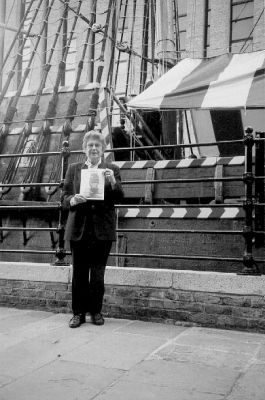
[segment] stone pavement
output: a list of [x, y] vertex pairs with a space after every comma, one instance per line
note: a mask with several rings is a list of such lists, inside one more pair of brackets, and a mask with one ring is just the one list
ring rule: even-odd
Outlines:
[[265, 400], [265, 335], [252, 333], [170, 325], [128, 320], [108, 319], [103, 327], [94, 326], [89, 321], [76, 330], [68, 328], [69, 315], [27, 310], [0, 308], [0, 400], [130, 400]]

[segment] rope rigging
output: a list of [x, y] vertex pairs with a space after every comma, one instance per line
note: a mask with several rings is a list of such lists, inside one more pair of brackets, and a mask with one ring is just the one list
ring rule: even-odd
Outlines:
[[[26, 119], [26, 124], [24, 128], [27, 132], [27, 137], [32, 131], [32, 121], [34, 121], [39, 108], [39, 104], [43, 90], [45, 87], [46, 81], [50, 70], [52, 57], [61, 31], [65, 15], [64, 12], [61, 17], [49, 55], [47, 62], [43, 69], [42, 78], [36, 95]], [[24, 176], [23, 182], [38, 182], [41, 178], [44, 166], [44, 164], [40, 157], [31, 157], [28, 167]], [[36, 152], [43, 152], [48, 151], [49, 141], [49, 136], [45, 130], [41, 129], [36, 141]], [[24, 187], [21, 192], [26, 193], [27, 191]], [[67, 7], [67, 3], [65, 3], [65, 7]]]
[[[7, 132], [11, 123], [13, 118], [16, 111], [16, 107], [18, 102], [26, 80], [29, 72], [29, 69], [35, 55], [36, 49], [39, 44], [41, 37], [41, 35], [47, 25], [48, 17], [50, 13], [53, 4], [55, 0], [52, 0], [48, 8], [36, 42], [29, 61], [18, 89], [15, 96], [11, 100], [8, 106], [6, 114], [4, 118], [4, 122], [3, 131]], [[10, 160], [10, 162], [5, 173], [3, 181], [4, 183], [11, 182], [14, 178], [16, 174], [17, 170], [19, 164], [16, 159]], [[25, 127], [20, 135], [15, 148], [15, 152], [19, 153], [23, 153], [27, 140], [31, 130], [30, 130]], [[37, 113], [38, 109], [38, 103], [34, 103], [31, 107], [30, 111], [26, 120], [34, 119]], [[9, 188], [5, 188], [7, 189], [3, 189], [1, 195], [7, 193]], [[38, 101], [40, 100], [41, 92], [38, 95]], [[2, 140], [3, 142], [4, 137], [3, 135]]]
[[[5, 95], [6, 95], [8, 89], [13, 78], [15, 74], [15, 68], [20, 59], [23, 52], [24, 47], [31, 31], [35, 21], [39, 12], [39, 9], [42, 2], [42, 0], [39, 0], [38, 7], [37, 7], [31, 20], [30, 21], [27, 33], [24, 37], [20, 46], [18, 50], [17, 57], [16, 57], [12, 66], [8, 74], [8, 77], [0, 95], [0, 105], [1, 105]], [[6, 133], [7, 135], [7, 132], [2, 132], [0, 134], [0, 148], [1, 146], [1, 135], [2, 133]]]
[[[17, 40], [20, 34], [26, 20], [27, 19], [31, 9], [32, 5], [35, 0], [31, 0], [31, 1], [26, 11], [25, 12], [23, 19], [22, 19], [19, 27], [16, 34], [13, 39], [4, 59], [1, 68], [0, 75], [3, 75], [3, 70], [6, 63], [9, 58], [14, 46], [17, 42]], [[26, 37], [27, 36], [31, 33], [27, 31], [25, 33]], [[19, 54], [19, 50], [18, 48], [18, 52]], [[13, 69], [15, 67], [14, 65]], [[23, 46], [24, 48], [24, 45]]]
[[[128, 4], [128, 0], [125, 0], [124, 10], [122, 18], [122, 28], [120, 38], [120, 43], [122, 43], [123, 42], [124, 32], [127, 15]], [[117, 79], [119, 70], [120, 60], [121, 55], [119, 51], [118, 56], [118, 58], [116, 68], [114, 84], [115, 86], [113, 87], [116, 87], [117, 83]], [[121, 8], [123, 4], [121, 0], [120, 7], [120, 11], [121, 13]]]
[[[71, 98], [70, 98], [66, 115], [67, 116], [63, 126], [62, 133], [60, 140], [59, 147], [61, 149], [63, 141], [67, 141], [68, 142], [70, 134], [72, 131], [72, 122], [74, 118], [70, 115], [75, 115], [77, 110], [77, 103], [76, 99], [78, 91], [84, 64], [84, 61], [89, 43], [89, 39], [91, 34], [92, 27], [94, 23], [95, 19], [96, 0], [93, 0], [92, 11], [91, 11], [89, 28], [87, 30], [86, 38], [84, 43], [81, 57], [79, 61], [75, 80], [74, 89]], [[59, 177], [61, 173], [61, 156], [54, 158], [50, 176], [49, 177], [49, 182], [57, 182]], [[49, 195], [48, 199], [58, 189], [51, 187], [53, 188], [47, 188], [46, 191]]]
[[[106, 20], [101, 48], [99, 60], [99, 64], [97, 69], [96, 82], [100, 86], [102, 78], [104, 66], [104, 57], [107, 39], [108, 37], [108, 30], [110, 22], [110, 18], [112, 10], [113, 0], [109, 0], [108, 7], [108, 11], [106, 16]], [[90, 115], [87, 121], [86, 128], [86, 130], [91, 130], [94, 128], [95, 124], [96, 112], [98, 107], [99, 91], [99, 87], [96, 87], [93, 92], [88, 113]]]
[[[137, 4], [137, 0], [134, 0], [133, 5], [133, 18], [131, 32], [130, 44], [130, 48], [132, 48], [133, 44], [133, 39], [135, 24], [136, 8]], [[125, 92], [126, 97], [128, 93], [129, 84], [130, 80], [130, 75], [132, 58], [132, 54], [130, 51], [129, 55], [127, 72], [126, 87]]]

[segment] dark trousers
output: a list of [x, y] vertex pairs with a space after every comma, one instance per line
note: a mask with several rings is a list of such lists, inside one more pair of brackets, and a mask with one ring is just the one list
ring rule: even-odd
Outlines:
[[72, 309], [74, 314], [84, 313], [88, 312], [92, 314], [100, 313], [102, 308], [103, 298], [105, 289], [104, 286], [104, 279], [105, 269], [112, 242], [110, 241], [88, 240], [90, 241], [79, 240], [81, 241], [71, 241], [72, 260], [73, 266], [72, 291]]

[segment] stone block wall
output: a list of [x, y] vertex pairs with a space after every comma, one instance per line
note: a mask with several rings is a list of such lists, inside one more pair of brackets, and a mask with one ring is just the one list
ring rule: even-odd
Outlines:
[[[227, 328], [251, 330], [265, 332], [265, 276], [246, 276], [212, 272], [162, 270], [135, 268], [108, 267], [106, 274], [106, 288], [103, 313], [109, 317], [147, 320], [175, 324], [198, 325], [221, 328]], [[70, 267], [56, 267], [45, 264], [7, 263], [0, 263], [0, 305], [4, 306], [37, 309], [58, 312], [71, 312], [71, 274]]]

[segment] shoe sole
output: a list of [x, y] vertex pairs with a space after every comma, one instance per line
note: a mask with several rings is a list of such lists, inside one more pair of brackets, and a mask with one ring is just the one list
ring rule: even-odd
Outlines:
[[73, 326], [72, 327], [69, 323], [69, 327], [73, 329], [76, 328], [80, 327], [80, 326], [86, 322], [87, 321], [83, 321], [81, 322], [80, 323], [80, 324]]

